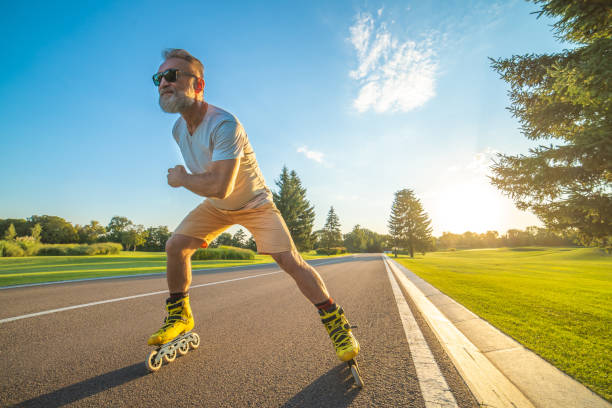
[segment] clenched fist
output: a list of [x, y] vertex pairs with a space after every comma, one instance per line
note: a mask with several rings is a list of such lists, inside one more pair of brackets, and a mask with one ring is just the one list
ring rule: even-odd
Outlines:
[[167, 176], [168, 184], [173, 187], [179, 187], [183, 185], [184, 181], [188, 174], [185, 169], [183, 165], [178, 165], [173, 168], [168, 169], [168, 174]]

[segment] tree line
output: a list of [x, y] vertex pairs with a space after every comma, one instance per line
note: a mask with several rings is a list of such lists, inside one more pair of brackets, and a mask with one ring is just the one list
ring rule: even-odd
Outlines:
[[[323, 254], [366, 252], [377, 253], [389, 250], [408, 253], [413, 257], [415, 252], [422, 253], [438, 250], [540, 245], [545, 246], [572, 246], [579, 238], [576, 233], [559, 234], [546, 228], [528, 227], [525, 231], [512, 229], [502, 236], [496, 231], [489, 231], [483, 234], [468, 232], [457, 234], [445, 232], [439, 237], [432, 236], [431, 222], [421, 203], [412, 190], [404, 189], [396, 192], [388, 224], [389, 234], [380, 234], [356, 224], [349, 233], [342, 234], [340, 219], [334, 207], [330, 206], [323, 229], [313, 230], [315, 214], [314, 208], [306, 198], [307, 192], [295, 170], [290, 171], [284, 166], [279, 177], [275, 182], [278, 189], [273, 194], [274, 202], [281, 213], [299, 251], [316, 250]], [[0, 219], [0, 237], [8, 241], [26, 237], [45, 244], [59, 244], [76, 243], [87, 244], [107, 242], [121, 243], [125, 250], [164, 251], [166, 242], [171, 234], [167, 226], [149, 227], [135, 224], [125, 216], [114, 216], [106, 226], [94, 220], [85, 225], [74, 225], [61, 217], [46, 215], [34, 215], [26, 219]], [[242, 228], [232, 234], [224, 231], [211, 243], [209, 247], [229, 246], [257, 250], [256, 243], [253, 236], [248, 236]]]
[[85, 225], [73, 224], [61, 217], [49, 215], [34, 215], [26, 219], [0, 219], [0, 236], [7, 241], [25, 237], [30, 237], [36, 241], [45, 244], [67, 244], [72, 243], [89, 244], [107, 242], [113, 242], [122, 244], [125, 250], [163, 251], [167, 240], [171, 234], [167, 226], [150, 227], [146, 228], [142, 225], [136, 225], [126, 217], [114, 216], [107, 226], [101, 225], [98, 221], [94, 220]]

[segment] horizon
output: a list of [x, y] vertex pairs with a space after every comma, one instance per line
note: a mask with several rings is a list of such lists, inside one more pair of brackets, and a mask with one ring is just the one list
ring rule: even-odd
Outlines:
[[[433, 235], [475, 233], [543, 226], [533, 214], [521, 211], [486, 179], [496, 153], [520, 154], [537, 145], [521, 135], [518, 122], [508, 111], [507, 84], [491, 69], [488, 57], [497, 58], [518, 54], [556, 52], [565, 48], [551, 33], [550, 20], [532, 15], [539, 7], [524, 1], [492, 2], [477, 0], [415, 3], [354, 1], [330, 4], [275, 5], [275, 16], [251, 3], [244, 3], [238, 16], [227, 6], [185, 2], [196, 25], [164, 17], [158, 12], [163, 3], [109, 3], [93, 6], [77, 3], [28, 5], [13, 3], [1, 29], [6, 38], [15, 38], [6, 48], [6, 76], [2, 84], [4, 119], [0, 125], [6, 193], [0, 204], [0, 219], [24, 218], [34, 215], [57, 215], [76, 225], [96, 220], [106, 226], [115, 214], [147, 227], [165, 225], [171, 230], [203, 199], [184, 189], [174, 189], [165, 184], [166, 169], [184, 163], [170, 133], [177, 116], [161, 112], [151, 77], [161, 63], [161, 51], [169, 47], [186, 49], [205, 63], [205, 100], [236, 115], [244, 125], [268, 186], [273, 190], [283, 165], [297, 173], [317, 214], [313, 231], [322, 228], [329, 208], [334, 206], [345, 234], [357, 225], [385, 235], [394, 193], [404, 188], [412, 189], [432, 221]], [[232, 20], [232, 30], [227, 30], [226, 20]]]

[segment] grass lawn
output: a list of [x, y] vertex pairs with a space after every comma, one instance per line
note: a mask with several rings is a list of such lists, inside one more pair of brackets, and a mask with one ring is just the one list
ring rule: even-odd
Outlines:
[[473, 250], [432, 253], [414, 258], [402, 257], [396, 259], [409, 269], [495, 326], [608, 400], [612, 399], [612, 257], [594, 248], [504, 248], [492, 250]]
[[[45, 256], [23, 257], [0, 257], [0, 287], [13, 285], [90, 278], [124, 275], [158, 273], [165, 271], [166, 259], [166, 254], [162, 252], [121, 252], [121, 255], [75, 256]], [[192, 268], [197, 269], [227, 267], [256, 264], [273, 262], [272, 257], [265, 255], [256, 255], [255, 260], [222, 260], [192, 261]], [[301, 254], [306, 260], [330, 257], [318, 255], [313, 251]]]

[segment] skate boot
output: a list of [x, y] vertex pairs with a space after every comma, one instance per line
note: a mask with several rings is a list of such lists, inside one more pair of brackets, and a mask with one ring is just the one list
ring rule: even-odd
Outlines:
[[197, 333], [191, 331], [194, 326], [194, 321], [189, 303], [189, 297], [187, 296], [171, 303], [169, 299], [166, 300], [166, 308], [169, 315], [165, 318], [163, 326], [156, 332], [149, 337], [148, 342], [149, 345], [157, 346], [157, 349], [151, 352], [148, 357], [146, 363], [147, 368], [151, 371], [157, 371], [162, 365], [163, 361], [171, 362], [176, 358], [177, 354], [186, 355], [190, 348], [195, 349], [199, 346], [200, 339]]
[[356, 360], [355, 359], [361, 347], [350, 329], [357, 326], [351, 326], [345, 316], [342, 308], [338, 306], [333, 310], [327, 312], [323, 310], [318, 311], [336, 350], [336, 353], [339, 359], [347, 363], [355, 381], [356, 386], [360, 388], [364, 388], [364, 383]]
[[360, 347], [358, 342], [352, 333], [351, 328], [352, 328], [345, 316], [343, 310], [339, 305], [334, 310], [327, 312], [321, 309], [319, 312], [322, 321], [334, 345], [338, 358], [342, 361], [346, 362], [356, 357], [359, 352]]

